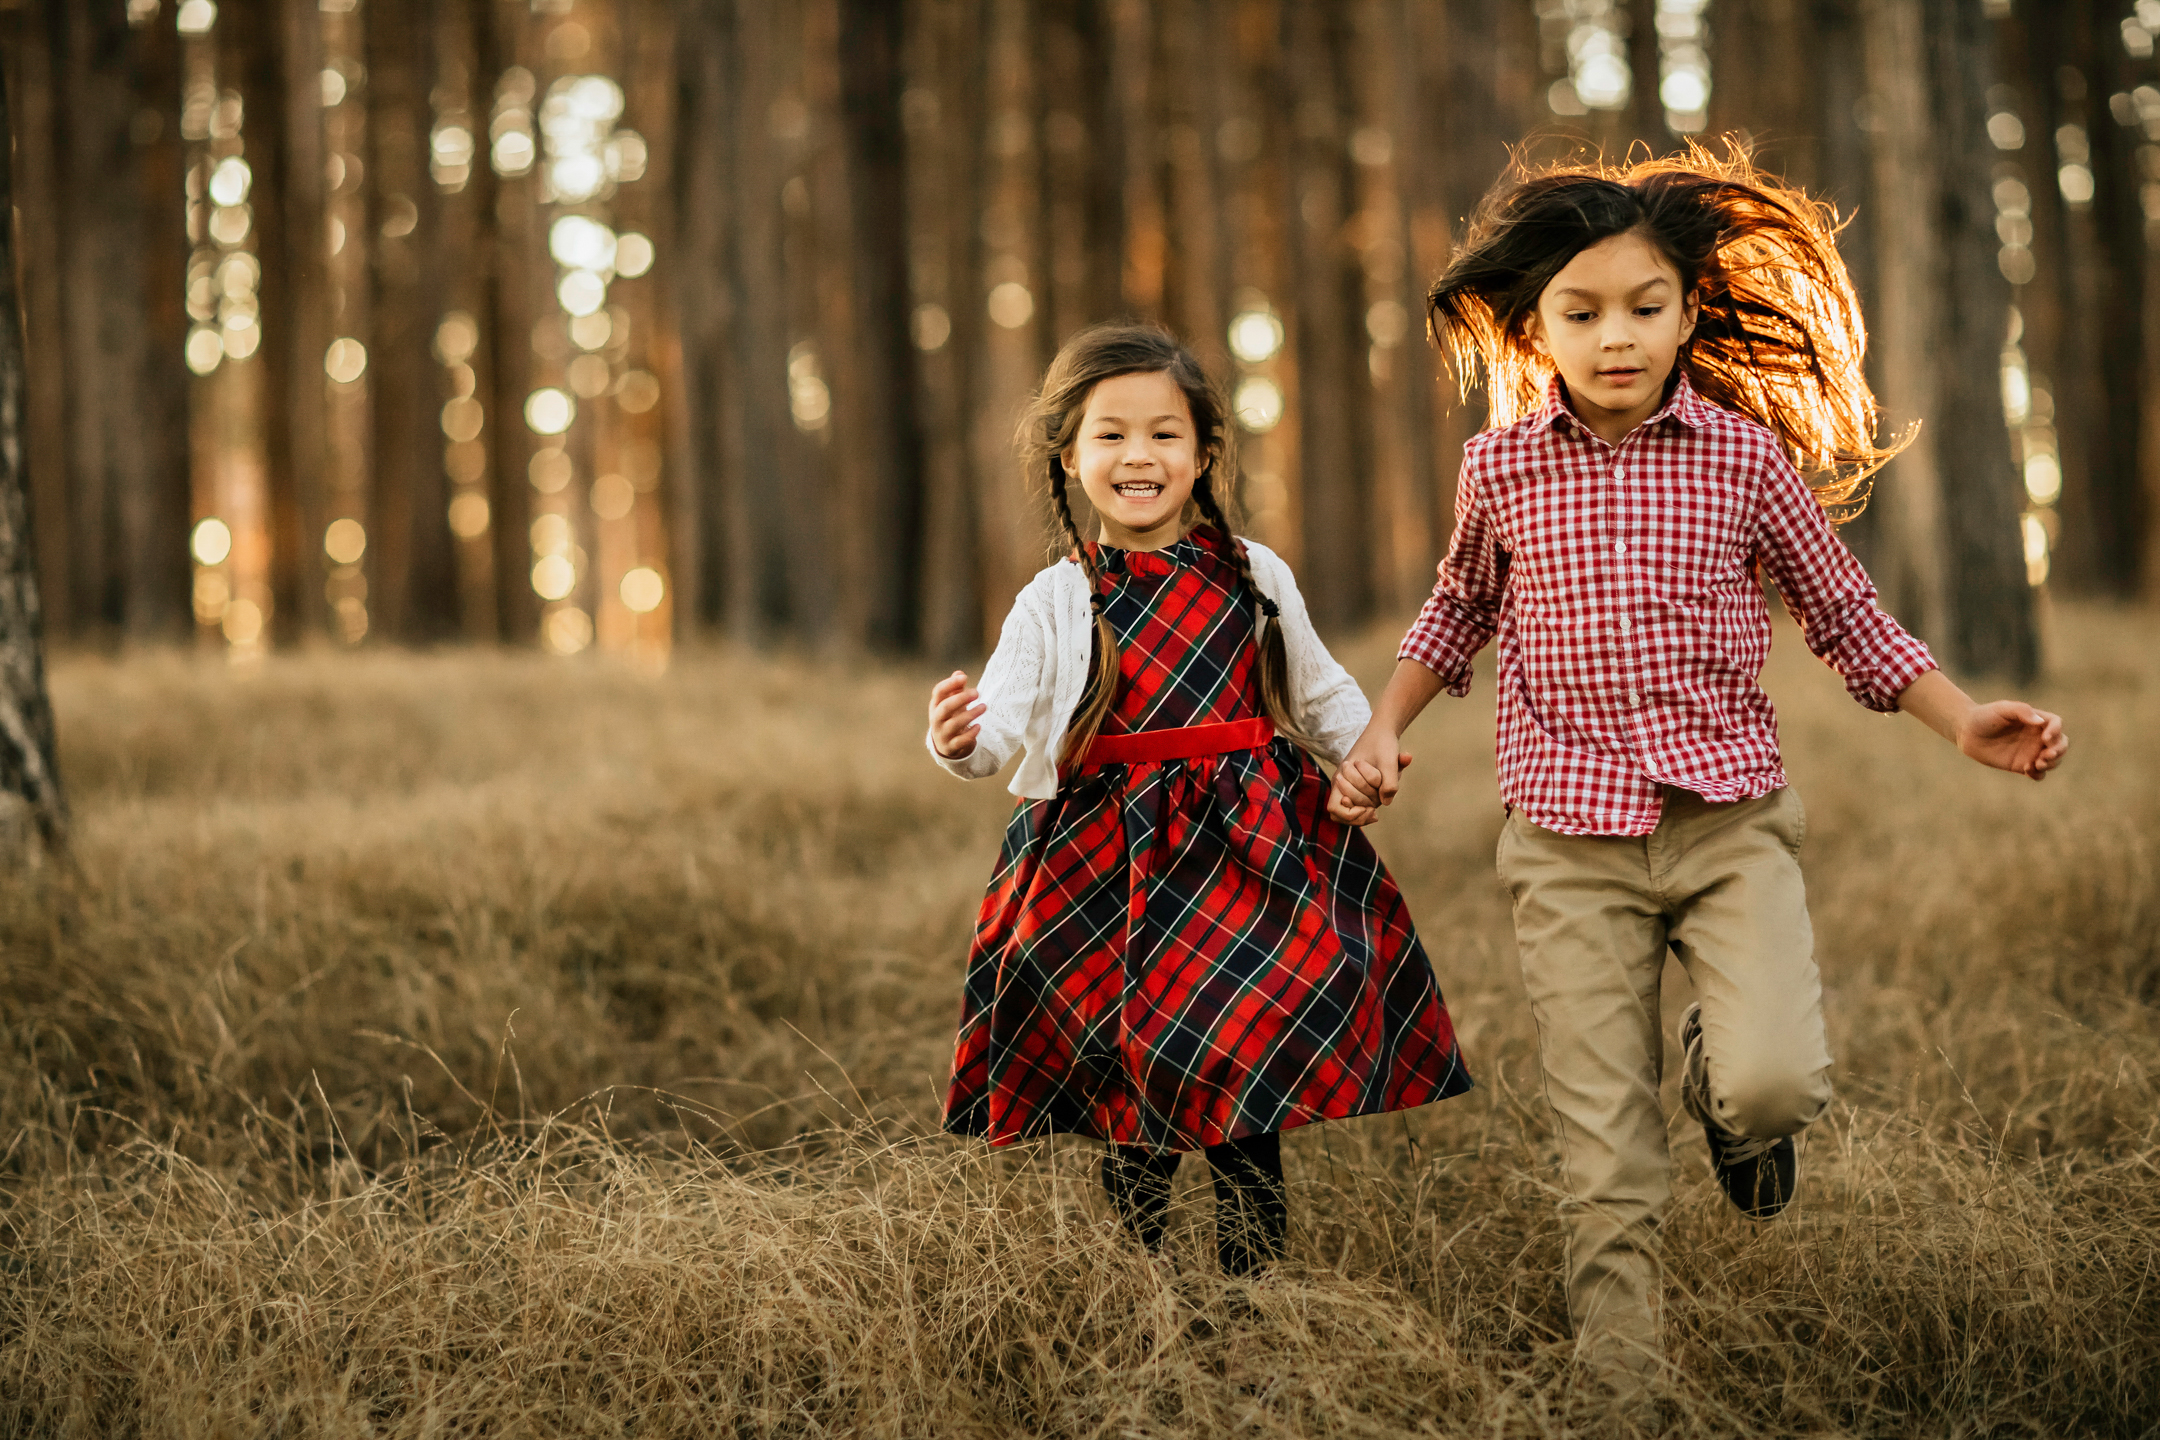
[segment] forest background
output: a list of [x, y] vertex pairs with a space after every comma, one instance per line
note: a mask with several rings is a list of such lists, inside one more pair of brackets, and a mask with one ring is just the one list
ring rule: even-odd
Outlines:
[[[0, 942], [0, 1418], [15, 1434], [1149, 1435], [2151, 1433], [2160, 1426], [2160, 866], [2160, 58], [2160, 0], [1, 0], [20, 349], [0, 352], [1, 692], [35, 690], [42, 632], [59, 745], [0, 705], [0, 780], [44, 807], [50, 850], [8, 819]], [[1289, 554], [1324, 631], [1370, 688], [1433, 576], [1461, 445], [1483, 422], [1424, 340], [1421, 295], [1507, 159], [1660, 153], [1730, 135], [1840, 209], [1888, 435], [1921, 426], [1844, 534], [1953, 674], [2063, 711], [2078, 749], [2044, 787], [1976, 773], [1916, 726], [1860, 713], [1782, 621], [1768, 683], [1812, 822], [1808, 864], [1842, 1099], [1810, 1141], [1805, 1201], [1779, 1226], [1738, 1228], [1679, 1125], [1671, 1383], [1662, 1415], [1612, 1416], [1569, 1376], [1548, 1136], [1503, 900], [1494, 891], [1490, 692], [1421, 721], [1412, 790], [1376, 834], [1432, 949], [1480, 1089], [1414, 1117], [1300, 1130], [1286, 1143], [1298, 1230], [1280, 1282], [1250, 1292], [1143, 1264], [1108, 1226], [1082, 1143], [990, 1154], [934, 1135], [961, 957], [1010, 797], [934, 773], [919, 751], [924, 682], [981, 655], [1049, 533], [1010, 456], [1014, 416], [1061, 336], [1106, 316], [1156, 317], [1189, 338], [1235, 394], [1245, 528]], [[1180, 1248], [1205, 1256], [1206, 1188], [1188, 1166]]]

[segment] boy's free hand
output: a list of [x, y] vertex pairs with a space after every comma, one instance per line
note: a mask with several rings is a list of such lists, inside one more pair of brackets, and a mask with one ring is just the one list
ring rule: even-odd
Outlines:
[[983, 707], [977, 691], [969, 685], [964, 672], [956, 671], [933, 687], [929, 707], [930, 736], [933, 749], [943, 758], [950, 760], [965, 759], [975, 750]]
[[1399, 773], [1410, 765], [1412, 757], [1400, 750], [1399, 737], [1370, 725], [1335, 772], [1327, 804], [1328, 815], [1338, 822], [1355, 826], [1369, 825], [1377, 820], [1380, 808], [1392, 803], [1399, 789]]
[[2017, 701], [1999, 701], [1975, 706], [1964, 717], [1955, 738], [1959, 749], [1968, 757], [1992, 767], [2024, 775], [2037, 782], [2060, 763], [2069, 745], [2059, 716]]
[[1897, 698], [1900, 707], [1955, 744], [1963, 754], [1983, 764], [2038, 780], [2061, 763], [2069, 745], [2059, 716], [2016, 700], [1978, 704], [1938, 669], [1923, 674]]

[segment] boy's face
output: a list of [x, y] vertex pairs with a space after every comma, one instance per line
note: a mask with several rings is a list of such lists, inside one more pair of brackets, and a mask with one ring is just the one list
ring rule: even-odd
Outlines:
[[1682, 293], [1680, 276], [1664, 255], [1637, 232], [1609, 237], [1577, 254], [1546, 286], [1527, 331], [1534, 347], [1555, 362], [1578, 418], [1613, 444], [1659, 408], [1679, 349], [1693, 331], [1697, 310], [1695, 296]]
[[1142, 372], [1116, 376], [1097, 383], [1089, 395], [1078, 435], [1061, 457], [1068, 473], [1076, 476], [1102, 522], [1101, 540], [1120, 549], [1153, 550], [1173, 544], [1183, 533], [1181, 518], [1194, 489], [1199, 460], [1196, 430], [1185, 395], [1166, 372]]

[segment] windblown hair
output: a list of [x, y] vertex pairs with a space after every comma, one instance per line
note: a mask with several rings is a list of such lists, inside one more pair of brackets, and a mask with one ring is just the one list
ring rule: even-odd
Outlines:
[[1151, 325], [1106, 322], [1079, 332], [1059, 349], [1020, 424], [1015, 438], [1031, 483], [1047, 491], [1055, 521], [1053, 549], [1076, 560], [1085, 572], [1096, 631], [1093, 664], [1087, 689], [1070, 724], [1060, 764], [1069, 765], [1082, 756], [1116, 703], [1120, 684], [1120, 654], [1116, 634], [1104, 612], [1100, 568], [1078, 522], [1070, 490], [1078, 481], [1064, 469], [1063, 455], [1076, 443], [1090, 395], [1099, 383], [1123, 374], [1165, 373], [1183, 393], [1194, 425], [1199, 471], [1184, 521], [1188, 528], [1203, 519], [1214, 530], [1221, 553], [1239, 574], [1252, 604], [1259, 643], [1258, 676], [1262, 705], [1280, 733], [1311, 750], [1315, 744], [1294, 719], [1286, 653], [1276, 604], [1259, 591], [1244, 544], [1234, 532], [1234, 445], [1226, 396], [1191, 352], [1167, 331]]
[[1554, 367], [1531, 347], [1527, 326], [1547, 285], [1578, 253], [1612, 236], [1638, 232], [1670, 261], [1700, 312], [1677, 362], [1704, 399], [1759, 421], [1783, 438], [1825, 510], [1842, 521], [1866, 504], [1869, 477], [1909, 441], [1910, 432], [1877, 446], [1878, 411], [1863, 370], [1866, 335], [1857, 295], [1835, 243], [1841, 223], [1834, 208], [1758, 170], [1744, 146], [1728, 138], [1722, 157], [1694, 143], [1682, 154], [1625, 165], [1516, 166], [1481, 202], [1466, 239], [1428, 295], [1430, 334], [1447, 356], [1465, 393], [1483, 379], [1494, 429], [1535, 411]]

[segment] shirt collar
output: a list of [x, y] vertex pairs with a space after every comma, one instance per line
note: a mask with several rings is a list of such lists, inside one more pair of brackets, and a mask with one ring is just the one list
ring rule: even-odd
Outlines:
[[[1711, 423], [1713, 408], [1696, 393], [1683, 367], [1678, 373], [1666, 403], [1643, 422], [1643, 427], [1654, 426], [1668, 417], [1694, 430], [1702, 430]], [[1563, 383], [1556, 371], [1548, 380], [1543, 403], [1534, 417], [1539, 428], [1552, 428], [1564, 422], [1588, 433], [1567, 405]]]

